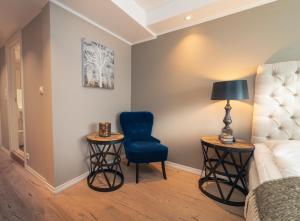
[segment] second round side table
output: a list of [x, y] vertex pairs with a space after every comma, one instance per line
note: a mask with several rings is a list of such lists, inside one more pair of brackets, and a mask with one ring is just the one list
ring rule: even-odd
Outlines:
[[[104, 192], [108, 192], [116, 190], [122, 186], [124, 182], [124, 176], [120, 165], [121, 161], [121, 153], [123, 145], [124, 136], [119, 133], [115, 133], [108, 137], [100, 137], [97, 131], [87, 136], [87, 140], [90, 146], [89, 150], [90, 154], [90, 172], [87, 179], [88, 186], [92, 189], [96, 191]], [[101, 185], [96, 185], [95, 180], [99, 181]]]
[[[199, 188], [201, 192], [210, 198], [224, 204], [235, 206], [244, 206], [244, 201], [235, 201], [231, 199], [233, 193], [235, 189], [240, 192], [246, 196], [248, 193], [247, 181], [246, 180], [248, 166], [249, 162], [253, 155], [255, 148], [253, 144], [237, 139], [235, 143], [229, 144], [224, 144], [219, 140], [218, 136], [206, 136], [201, 138], [202, 149], [203, 153], [204, 161], [204, 168], [205, 176], [199, 179]], [[219, 194], [211, 193], [204, 188], [203, 185], [208, 182], [213, 183], [216, 185]], [[222, 187], [222, 184], [229, 186], [229, 191], [225, 192]]]

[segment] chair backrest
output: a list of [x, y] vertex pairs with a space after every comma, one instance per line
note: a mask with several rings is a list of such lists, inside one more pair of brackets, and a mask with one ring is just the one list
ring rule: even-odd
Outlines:
[[259, 66], [256, 78], [255, 89], [253, 124], [252, 141], [257, 143], [272, 140], [300, 140], [300, 61], [290, 61], [288, 62], [284, 62], [273, 64], [267, 64]]
[[120, 121], [123, 132], [125, 136], [125, 139], [136, 140], [142, 140], [147, 138], [151, 136], [153, 124], [153, 114], [150, 112], [122, 112], [120, 116]]

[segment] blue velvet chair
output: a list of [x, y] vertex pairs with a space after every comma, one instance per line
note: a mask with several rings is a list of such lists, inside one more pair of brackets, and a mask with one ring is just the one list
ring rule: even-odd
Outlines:
[[151, 136], [153, 123], [153, 114], [150, 112], [122, 112], [120, 116], [120, 121], [123, 132], [125, 136], [124, 144], [126, 156], [128, 160], [128, 167], [131, 162], [136, 164], [136, 183], [138, 183], [139, 171], [139, 163], [161, 162], [162, 166], [163, 176], [166, 180], [165, 161], [167, 160], [168, 152], [168, 148], [159, 142], [161, 141]]

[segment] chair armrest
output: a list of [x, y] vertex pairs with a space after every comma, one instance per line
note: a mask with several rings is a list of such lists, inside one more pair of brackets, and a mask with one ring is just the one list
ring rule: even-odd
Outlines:
[[150, 137], [150, 141], [158, 143], [160, 143], [162, 142], [158, 139], [152, 136]]

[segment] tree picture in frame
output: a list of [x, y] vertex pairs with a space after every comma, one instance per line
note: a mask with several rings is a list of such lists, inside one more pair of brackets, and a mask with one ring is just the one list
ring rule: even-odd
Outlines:
[[107, 47], [94, 41], [89, 41], [83, 38], [81, 42], [82, 52], [82, 66], [83, 86], [86, 87], [113, 89], [114, 87], [114, 50]]

